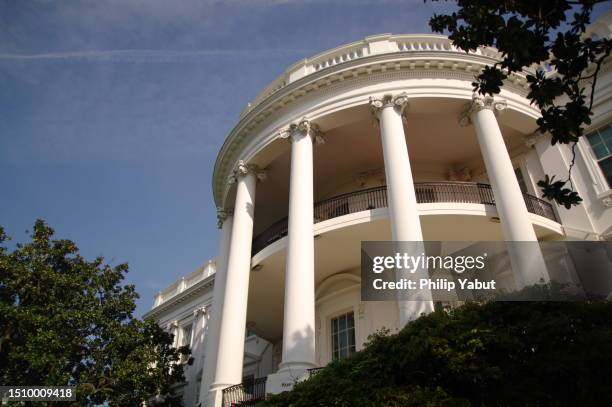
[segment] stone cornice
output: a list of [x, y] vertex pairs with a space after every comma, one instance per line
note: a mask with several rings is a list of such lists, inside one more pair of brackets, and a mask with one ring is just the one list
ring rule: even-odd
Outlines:
[[[227, 177], [243, 148], [258, 128], [272, 115], [280, 109], [294, 103], [308, 94], [323, 94], [324, 90], [337, 86], [352, 86], [357, 87], [365, 81], [385, 80], [390, 77], [409, 78], [444, 78], [465, 80], [471, 82], [474, 76], [485, 66], [497, 61], [487, 56], [440, 51], [436, 52], [407, 52], [403, 51], [365, 57], [335, 65], [310, 74], [287, 85], [273, 93], [251, 109], [242, 117], [227, 138], [218, 155], [213, 174], [213, 194], [217, 205], [221, 205], [225, 194], [224, 173]], [[517, 74], [510, 77], [506, 82], [506, 88], [522, 96], [526, 95], [527, 84], [523, 74]]]
[[158, 306], [152, 309], [143, 315], [143, 319], [154, 318], [152, 319], [157, 319], [162, 315], [173, 309], [175, 309], [181, 304], [192, 298], [197, 296], [213, 287], [216, 274], [213, 274], [208, 277], [189, 287], [182, 292], [172, 297]]

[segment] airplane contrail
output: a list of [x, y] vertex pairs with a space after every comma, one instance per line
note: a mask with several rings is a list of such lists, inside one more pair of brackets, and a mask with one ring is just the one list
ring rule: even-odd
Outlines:
[[263, 53], [269, 53], [290, 54], [308, 52], [313, 52], [312, 50], [296, 49], [268, 48], [270, 49], [221, 49], [187, 50], [183, 51], [177, 50], [147, 50], [141, 49], [107, 50], [77, 51], [42, 53], [36, 54], [14, 54], [0, 53], [0, 60], [30, 61], [43, 60], [76, 59], [91, 60], [113, 60], [139, 62], [170, 62], [182, 59], [216, 56], [255, 55]]

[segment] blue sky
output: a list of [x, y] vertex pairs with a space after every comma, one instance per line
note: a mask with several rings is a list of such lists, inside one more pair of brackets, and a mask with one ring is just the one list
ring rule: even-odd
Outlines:
[[0, 202], [0, 223], [17, 242], [26, 240], [25, 230], [30, 228], [36, 218], [44, 218], [56, 231], [58, 237], [73, 239], [87, 258], [102, 255], [112, 264], [128, 262], [131, 268], [126, 281], [135, 284], [140, 295], [137, 312], [140, 316], [151, 306], [153, 294], [217, 254], [216, 214], [211, 191], [212, 170], [218, 149], [237, 120], [240, 110], [269, 82], [296, 61], [332, 47], [378, 33], [430, 32], [426, 23], [433, 12], [449, 5], [397, 0], [295, 0], [63, 0], [0, 0], [0, 179], [3, 193]]

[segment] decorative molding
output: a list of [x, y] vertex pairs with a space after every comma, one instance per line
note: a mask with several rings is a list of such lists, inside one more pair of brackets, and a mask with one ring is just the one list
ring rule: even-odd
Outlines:
[[492, 111], [496, 114], [507, 108], [507, 101], [496, 99], [488, 95], [484, 96], [474, 93], [471, 102], [466, 105], [459, 118], [459, 124], [463, 127], [470, 125], [472, 115], [482, 110], [488, 109]]
[[188, 287], [183, 291], [169, 298], [145, 314], [142, 318], [158, 318], [163, 314], [177, 308], [182, 303], [195, 297], [204, 294], [204, 291], [212, 289], [214, 285], [214, 281], [216, 273], [214, 273], [193, 285]]
[[369, 102], [370, 108], [373, 115], [377, 120], [380, 113], [383, 109], [388, 107], [392, 107], [402, 116], [408, 105], [409, 101], [408, 95], [406, 92], [402, 92], [402, 93], [394, 95], [390, 94], [386, 94], [379, 98], [375, 97], [370, 97]]
[[365, 317], [365, 303], [362, 301], [360, 301], [358, 305], [358, 318], [360, 319], [364, 319]]
[[220, 208], [217, 208], [217, 225], [219, 229], [221, 229], [223, 225], [223, 223], [227, 220], [228, 216], [232, 215], [233, 211]]
[[365, 186], [368, 181], [374, 178], [376, 178], [378, 182], [383, 186], [386, 182], [386, 176], [384, 168], [378, 168], [369, 170], [361, 172], [356, 175], [354, 180], [360, 188], [361, 187]]
[[455, 181], [468, 182], [472, 180], [472, 175], [470, 169], [466, 167], [459, 169], [452, 169], [452, 168], [448, 170], [448, 177], [447, 177], [449, 181]]
[[248, 164], [243, 160], [239, 160], [232, 174], [228, 178], [228, 184], [232, 184], [236, 183], [238, 179], [244, 177], [249, 174], [254, 174], [258, 180], [262, 181], [266, 179], [266, 172], [258, 166], [254, 164]]
[[291, 124], [287, 127], [279, 131], [277, 137], [281, 139], [286, 139], [291, 142], [298, 140], [303, 137], [310, 136], [315, 144], [324, 144], [325, 140], [321, 131], [317, 124], [304, 117], [300, 121]]
[[208, 306], [205, 306], [201, 307], [195, 308], [193, 312], [194, 318], [199, 316], [200, 315], [207, 315], [208, 313]]
[[528, 135], [524, 136], [523, 140], [525, 145], [529, 148], [534, 148], [536, 144], [547, 137], [547, 135], [536, 131]]

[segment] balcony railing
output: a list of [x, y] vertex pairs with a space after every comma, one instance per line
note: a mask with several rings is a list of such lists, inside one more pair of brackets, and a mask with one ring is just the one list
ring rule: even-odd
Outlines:
[[255, 406], [260, 401], [265, 400], [265, 388], [267, 377], [262, 377], [226, 388], [222, 391], [223, 403], [223, 407], [247, 407]]
[[[429, 54], [444, 53], [453, 53], [466, 55], [465, 51], [454, 46], [451, 40], [443, 36], [435, 35], [425, 35], [401, 34], [399, 35], [379, 35], [368, 37], [362, 40], [341, 46], [301, 61], [291, 66], [280, 76], [262, 90], [248, 105], [241, 113], [241, 118], [270, 96], [301, 78], [330, 67], [367, 57], [388, 53], [399, 53], [406, 52], [414, 54], [421, 52]], [[496, 49], [489, 47], [480, 47], [475, 50], [469, 51], [469, 54], [496, 59], [502, 57]]]
[[[495, 205], [494, 195], [490, 185], [486, 184], [467, 182], [430, 182], [426, 183], [414, 183], [417, 203], [470, 203], [490, 205]], [[320, 222], [337, 217], [361, 211], [387, 207], [387, 190], [385, 186], [344, 194], [314, 204], [314, 223]], [[255, 238], [253, 242], [253, 254], [257, 253], [265, 247], [287, 235], [288, 231], [288, 225], [287, 218], [283, 218], [269, 227]], [[552, 220], [557, 221], [555, 213], [551, 204], [532, 195], [524, 194], [524, 199], [529, 212]]]

